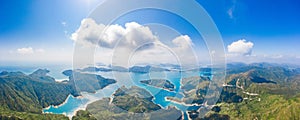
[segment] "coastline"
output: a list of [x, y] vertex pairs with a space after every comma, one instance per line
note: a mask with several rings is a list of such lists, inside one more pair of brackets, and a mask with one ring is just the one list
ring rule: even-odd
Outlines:
[[[86, 108], [89, 104], [98, 100], [100, 100], [105, 97], [106, 97], [104, 94], [102, 94], [103, 91], [101, 90], [111, 90], [115, 91], [115, 89], [114, 84], [113, 86], [109, 86], [102, 89], [98, 90], [94, 93], [90, 93], [84, 92], [80, 93], [83, 95], [76, 97], [69, 95], [65, 101], [61, 104], [56, 106], [52, 105], [51, 105], [47, 107], [42, 109], [43, 114], [62, 114], [70, 118], [70, 119], [74, 116], [75, 116], [78, 111], [81, 110], [86, 110]], [[51, 109], [52, 108], [56, 109], [68, 103], [68, 101], [70, 97], [74, 98], [75, 99], [79, 99], [84, 100], [82, 99], [88, 100], [83, 102], [80, 105], [74, 108], [67, 113], [65, 112], [61, 113], [45, 112], [43, 111]]]
[[[181, 110], [181, 109], [174, 105], [172, 106], [168, 106], [166, 109], [169, 107], [175, 107], [175, 109], [180, 110], [182, 115], [183, 120], [185, 117], [185, 113], [187, 115], [187, 119], [190, 120], [192, 120], [189, 115], [188, 111], [187, 110], [185, 111]], [[174, 101], [169, 100], [171, 101], [167, 100], [165, 101], [173, 102], [173, 103], [181, 105], [188, 106], [187, 104], [184, 105], [184, 104]], [[165, 99], [167, 98], [166, 96]]]
[[[70, 98], [71, 97], [77, 99], [83, 99], [84, 97], [83, 96], [79, 96], [75, 97], [73, 95], [69, 94], [67, 98], [66, 98], [64, 102], [58, 105], [51, 105], [47, 107], [43, 108], [42, 109], [42, 114], [56, 114], [58, 113], [48, 112], [47, 111], [48, 110], [51, 108], [55, 108], [56, 109], [68, 103], [68, 102]], [[73, 114], [72, 115], [72, 116], [69, 115], [65, 112], [61, 113], [60, 114], [66, 115], [64, 116], [71, 117], [73, 116], [77, 113]], [[79, 110], [74, 111], [76, 112]], [[46, 112], [45, 111], [46, 109]]]
[[[67, 113], [60, 111], [58, 113], [51, 113], [53, 114], [62, 114], [70, 118], [70, 119], [74, 116], [75, 116], [78, 111], [81, 110], [86, 110], [87, 106], [91, 103], [95, 102], [95, 101], [103, 99], [105, 97], [110, 97], [110, 100], [112, 100], [111, 95], [114, 94], [119, 87], [118, 84], [113, 84], [113, 85], [105, 87], [105, 88], [98, 90], [94, 93], [82, 93], [82, 95], [77, 97], [72, 96], [68, 96], [68, 97], [62, 104], [55, 106], [52, 105], [45, 108], [43, 108], [43, 113], [50, 113], [52, 112], [44, 112], [44, 110], [47, 110], [51, 108], [51, 107], [54, 108], [58, 108], [57, 110], [58, 110], [60, 110], [59, 106], [60, 107], [68, 103], [69, 97], [72, 97], [78, 99], [83, 99], [87, 100], [77, 106], [73, 107], [71, 108], [73, 109], [69, 109]], [[180, 106], [187, 106], [187, 107], [196, 105], [198, 104], [187, 104], [179, 102], [167, 100], [165, 96], [164, 100], [170, 102], [174, 104], [178, 104]], [[150, 85], [144, 84], [144, 86], [151, 87], [157, 89], [163, 90], [171, 93], [178, 94], [176, 91], [171, 91], [167, 89], [154, 86]], [[155, 102], [156, 98], [155, 96], [152, 101], [153, 102], [161, 107], [161, 108], [165, 109], [170, 106], [167, 106], [163, 107], [163, 106]], [[180, 86], [177, 88], [181, 88], [182, 83], [182, 79], [180, 79]], [[171, 106], [175, 106], [179, 111], [180, 109], [174, 105]], [[153, 96], [154, 96], [151, 92], [149, 93]], [[147, 88], [143, 87], [141, 87], [145, 89]], [[184, 98], [184, 94], [181, 94], [183, 96]], [[106, 92], [105, 93], [105, 94], [102, 93]], [[56, 109], [53, 110], [56, 111], [56, 110]], [[142, 86], [137, 86], [140, 87]], [[175, 88], [177, 87], [176, 85]]]
[[161, 88], [156, 86], [143, 83], [142, 84], [149, 87], [153, 87], [159, 89], [171, 92], [176, 93], [175, 88], [177, 87], [175, 86], [173, 91], [170, 90], [166, 88]]
[[171, 102], [182, 105], [190, 107], [193, 106], [201, 106], [204, 104], [196, 104], [198, 103], [188, 104], [186, 103], [181, 100], [176, 100], [175, 98], [171, 97], [165, 97], [165, 101]]
[[44, 110], [49, 110], [51, 107], [56, 108], [60, 107], [66, 104], [69, 99], [69, 97], [73, 97], [74, 98], [74, 96], [72, 96], [70, 93], [65, 100], [65, 101], [58, 105], [51, 105], [42, 109], [42, 110], [44, 114]]

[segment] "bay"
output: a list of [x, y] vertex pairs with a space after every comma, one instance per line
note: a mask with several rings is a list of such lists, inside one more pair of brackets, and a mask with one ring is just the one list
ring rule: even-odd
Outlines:
[[[82, 93], [82, 96], [76, 98], [70, 95], [63, 104], [59, 106], [52, 106], [43, 109], [44, 114], [45, 113], [64, 114], [71, 118], [78, 110], [85, 110], [86, 106], [91, 103], [101, 99], [105, 97], [110, 97], [113, 93], [116, 90], [122, 86], [130, 87], [133, 86], [137, 86], [145, 89], [149, 92], [154, 96], [154, 103], [159, 105], [164, 108], [166, 108], [170, 106], [174, 106], [178, 109], [184, 112], [184, 118], [187, 119], [186, 111], [187, 109], [192, 110], [196, 110], [200, 108], [200, 106], [185, 106], [185, 105], [169, 101], [166, 101], [165, 97], [175, 97], [180, 98], [185, 97], [180, 93], [180, 80], [183, 78], [202, 75], [199, 71], [180, 72], [176, 71], [166, 71], [162, 72], [152, 72], [145, 74], [140, 73], [118, 72], [98, 72], [92, 74], [98, 74], [106, 78], [110, 78], [115, 79], [118, 81], [117, 83], [109, 86], [101, 90], [98, 90], [95, 94], [89, 93]], [[175, 91], [170, 91], [163, 89], [155, 87], [145, 85], [140, 82], [142, 80], [147, 80], [149, 79], [166, 79], [172, 82], [175, 86]]]

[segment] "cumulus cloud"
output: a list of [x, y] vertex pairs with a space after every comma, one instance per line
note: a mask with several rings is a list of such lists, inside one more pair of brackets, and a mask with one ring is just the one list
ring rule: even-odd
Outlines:
[[193, 45], [192, 41], [190, 37], [186, 35], [181, 35], [183, 36], [176, 37], [173, 41], [172, 39], [172, 43], [178, 47], [185, 49], [191, 47]]
[[[81, 25], [76, 32], [71, 35], [71, 39], [80, 44], [85, 45], [95, 45], [99, 46], [103, 51], [96, 54], [103, 56], [99, 58], [99, 60], [107, 59], [106, 61], [110, 61], [108, 59], [102, 57], [104, 56], [111, 57], [115, 60], [122, 60], [122, 64], [126, 64], [128, 59], [135, 59], [134, 61], [142, 63], [163, 62], [167, 63], [172, 61], [176, 61], [176, 59], [181, 59], [181, 62], [188, 61], [190, 64], [192, 59], [195, 59], [194, 53], [192, 52], [193, 48], [192, 49], [193, 43], [191, 39], [188, 35], [183, 35], [176, 37], [169, 42], [173, 45], [168, 46], [161, 41], [158, 36], [156, 36], [148, 26], [141, 25], [135, 22], [131, 22], [127, 23], [123, 26], [117, 24], [111, 25], [105, 25], [96, 23], [96, 21], [90, 18], [82, 20]], [[131, 58], [125, 58], [131, 55], [135, 56]]]
[[23, 47], [25, 48], [21, 48], [17, 49], [17, 53], [24, 55], [32, 54], [37, 53], [43, 53], [46, 51], [43, 49], [34, 49], [31, 47]]
[[108, 26], [101, 24], [97, 24], [93, 19], [89, 18], [82, 20], [80, 28], [74, 33], [71, 35], [71, 39], [75, 41], [83, 43], [88, 42], [92, 44], [97, 44], [101, 47], [109, 48], [113, 48], [117, 45], [120, 47], [136, 47], [141, 45], [147, 42], [159, 42], [157, 37], [153, 34], [149, 27], [143, 26], [135, 22], [126, 23], [124, 28], [121, 26], [117, 24], [113, 25], [108, 25]]
[[253, 43], [244, 39], [243, 39], [236, 41], [231, 44], [226, 47], [228, 47], [227, 62], [234, 62], [253, 63], [263, 62], [278, 63], [284, 63], [299, 64], [298, 59], [297, 61], [297, 56], [293, 55], [283, 54], [272, 54], [260, 53], [252, 54], [252, 50], [254, 45]]
[[241, 40], [236, 41], [231, 44], [227, 46], [228, 50], [229, 53], [232, 54], [244, 55], [248, 56], [252, 54], [252, 49], [254, 45], [252, 42], [248, 41], [248, 43], [245, 39], [241, 39]]

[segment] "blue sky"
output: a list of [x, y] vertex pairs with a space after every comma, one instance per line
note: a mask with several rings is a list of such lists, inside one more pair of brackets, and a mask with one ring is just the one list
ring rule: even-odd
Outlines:
[[[67, 56], [72, 57], [73, 41], [69, 38], [71, 34], [77, 30], [80, 25], [81, 20], [87, 17], [92, 10], [104, 0], [47, 0], [2, 0], [0, 6], [0, 53], [1, 57], [0, 62], [8, 62], [17, 61], [21, 59], [29, 62], [33, 60], [26, 56], [15, 55], [20, 48], [32, 48], [34, 52], [43, 52], [43, 54], [48, 54], [46, 58], [50, 61], [68, 61], [60, 57]], [[205, 8], [216, 24], [223, 37], [225, 47], [238, 40], [243, 39], [247, 41], [251, 41], [254, 45], [252, 49], [254, 56], [271, 56], [269, 57], [287, 56], [295, 63], [300, 55], [299, 51], [300, 35], [300, 0], [278, 0], [274, 1], [266, 0], [197, 0], [197, 2]], [[163, 18], [156, 19], [162, 23], [169, 23], [170, 19], [173, 19], [172, 15], [161, 15]], [[131, 21], [138, 13], [127, 16]], [[124, 19], [119, 21], [120, 24], [127, 22], [125, 16]], [[137, 19], [139, 23], [143, 24], [143, 19]], [[48, 61], [44, 59], [36, 59], [39, 61]], [[233, 58], [242, 61], [245, 59]], [[186, 28], [188, 33], [191, 28]], [[140, 12], [140, 15], [145, 14]], [[181, 28], [177, 26], [178, 30]], [[254, 57], [250, 59], [256, 59]], [[55, 58], [56, 60], [51, 60]]]

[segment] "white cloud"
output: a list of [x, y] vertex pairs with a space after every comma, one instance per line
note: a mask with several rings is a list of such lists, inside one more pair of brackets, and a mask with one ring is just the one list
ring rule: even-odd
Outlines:
[[242, 40], [239, 40], [227, 46], [229, 54], [243, 55], [247, 55], [248, 56], [252, 54], [252, 49], [254, 45], [252, 42], [248, 41], [248, 42], [244, 39], [240, 39]]
[[173, 41], [172, 39], [172, 43], [178, 47], [186, 49], [184, 48], [188, 48], [192, 46], [193, 45], [192, 41], [189, 36], [185, 35], [181, 35], [183, 36], [176, 37]]
[[17, 53], [23, 55], [27, 55], [37, 53], [43, 53], [46, 51], [43, 49], [34, 49], [31, 47], [24, 47], [26, 48], [21, 48], [17, 49]]
[[23, 54], [33, 54], [34, 52], [32, 47], [29, 47], [25, 48], [21, 48], [17, 49], [17, 53], [25, 55]]
[[[183, 35], [176, 37], [170, 42], [173, 45], [168, 46], [161, 41], [158, 36], [154, 35], [152, 31], [148, 26], [144, 26], [134, 22], [127, 23], [123, 26], [117, 24], [113, 25], [106, 25], [95, 23], [97, 22], [90, 18], [82, 20], [81, 25], [77, 31], [71, 35], [71, 39], [80, 44], [84, 45], [97, 45], [102, 49], [96, 53], [96, 60], [102, 60], [106, 59], [107, 62], [111, 62], [111, 59], [118, 60], [123, 60], [119, 63], [123, 65], [129, 62], [125, 60], [133, 59], [134, 63], [142, 63], [165, 62], [167, 63], [172, 62], [176, 62], [177, 59], [180, 59], [181, 64], [185, 64], [183, 62], [187, 61], [187, 63], [193, 63], [192, 60], [196, 61], [192, 47], [193, 45], [191, 38], [187, 35]], [[132, 58], [126, 58], [126, 56], [132, 56]]]
[[82, 20], [80, 28], [74, 33], [71, 35], [71, 39], [80, 43], [82, 43], [86, 44], [86, 42], [90, 43], [91, 44], [98, 44], [100, 47], [111, 48], [115, 47], [118, 43], [118, 46], [123, 47], [136, 47], [141, 45], [147, 42], [159, 42], [157, 37], [153, 34], [149, 27], [143, 26], [139, 24], [134, 22], [128, 23], [125, 24], [125, 27], [115, 24], [117, 25], [111, 25], [107, 26], [102, 24], [98, 24], [92, 19], [88, 18], [83, 20]]

